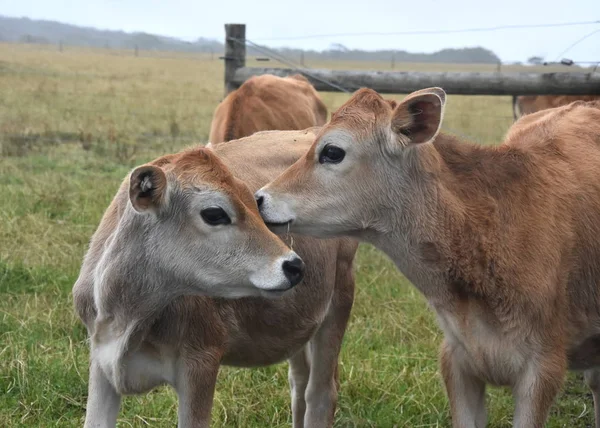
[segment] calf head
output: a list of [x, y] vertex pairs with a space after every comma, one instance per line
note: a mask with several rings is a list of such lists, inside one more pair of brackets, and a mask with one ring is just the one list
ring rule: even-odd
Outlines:
[[285, 227], [292, 231], [322, 237], [347, 235], [361, 238], [368, 230], [377, 230], [385, 233], [389, 225], [387, 219], [391, 210], [401, 209], [395, 196], [399, 192], [415, 192], [411, 188], [411, 176], [415, 169], [415, 151], [435, 138], [441, 126], [446, 95], [441, 88], [431, 88], [412, 93], [401, 102], [387, 101], [370, 89], [360, 89], [333, 115], [330, 123], [323, 127], [309, 151], [279, 177], [258, 191], [255, 195], [263, 218], [273, 229]]
[[210, 296], [233, 297], [260, 295], [274, 296], [294, 286], [302, 279], [304, 265], [301, 259], [266, 227], [259, 214], [253, 195], [246, 185], [232, 176], [224, 164], [210, 150], [199, 148], [160, 158], [154, 162], [138, 167], [131, 173], [129, 183], [129, 199], [133, 210], [131, 214], [138, 219], [139, 226], [136, 230], [153, 272], [160, 272], [173, 279], [174, 283], [191, 285], [196, 291]]

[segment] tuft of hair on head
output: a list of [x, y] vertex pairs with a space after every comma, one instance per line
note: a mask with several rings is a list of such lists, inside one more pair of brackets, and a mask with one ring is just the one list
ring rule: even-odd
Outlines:
[[310, 83], [309, 81], [304, 75], [300, 74], [293, 74], [295, 75], [287, 76], [291, 79], [299, 81], [306, 83]]
[[390, 109], [388, 102], [382, 98], [380, 94], [373, 90], [368, 88], [361, 88], [354, 93], [345, 103], [332, 114], [331, 123], [340, 120], [349, 120], [355, 123], [356, 127], [360, 128], [374, 121], [379, 115], [388, 114]]
[[397, 107], [398, 103], [396, 100], [386, 99], [385, 101], [389, 104], [392, 109], [395, 109]]

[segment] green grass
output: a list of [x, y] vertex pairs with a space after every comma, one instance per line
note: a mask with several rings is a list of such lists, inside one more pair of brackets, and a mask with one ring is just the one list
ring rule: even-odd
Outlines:
[[[188, 145], [191, 141], [206, 142], [213, 109], [222, 97], [222, 64], [207, 57], [176, 55], [135, 58], [124, 52], [69, 50], [61, 53], [41, 47], [0, 44], [0, 239], [0, 427], [69, 427], [82, 425], [87, 389], [88, 352], [85, 330], [74, 313], [70, 295], [88, 240], [121, 181], [133, 165]], [[355, 305], [341, 356], [341, 388], [336, 427], [449, 427], [448, 407], [438, 372], [437, 351], [442, 336], [423, 298], [379, 251], [363, 244], [356, 263], [358, 285]], [[291, 426], [290, 406], [285, 363], [256, 370], [225, 368], [220, 373], [213, 411], [213, 426], [239, 427]], [[501, 141], [513, 118], [508, 97], [449, 97], [445, 128], [488, 145]], [[118, 424], [123, 427], [174, 426], [176, 419], [176, 400], [173, 392], [165, 387], [149, 394], [125, 398]], [[553, 410], [549, 427], [592, 425], [592, 400], [579, 375], [571, 375]], [[509, 427], [513, 405], [508, 391], [489, 389], [490, 427]], [[328, 68], [387, 68], [389, 63], [323, 63], [310, 66]], [[343, 103], [347, 95], [327, 93], [322, 95], [331, 111]], [[440, 65], [401, 65], [411, 69], [443, 69]]]

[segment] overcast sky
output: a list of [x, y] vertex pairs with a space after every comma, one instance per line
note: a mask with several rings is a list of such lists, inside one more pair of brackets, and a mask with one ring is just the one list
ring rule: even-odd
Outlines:
[[[202, 37], [222, 40], [224, 35], [223, 23], [247, 23], [247, 38], [267, 45], [319, 49], [325, 49], [332, 43], [341, 43], [351, 48], [370, 49], [400, 49], [415, 52], [431, 52], [448, 47], [481, 46], [491, 49], [505, 61], [523, 60], [532, 55], [542, 55], [548, 60], [553, 60], [570, 45], [590, 32], [600, 28], [600, 24], [536, 29], [518, 29], [488, 32], [434, 35], [401, 35], [321, 38], [298, 40], [263, 40], [267, 38], [339, 33], [419, 31], [424, 30], [448, 30], [505, 25], [542, 24], [581, 21], [600, 21], [600, 0], [504, 0], [500, 1], [480, 0], [419, 0], [415, 1], [387, 0], [297, 0], [292, 2], [280, 0], [0, 0], [0, 14], [17, 17], [24, 16], [36, 19], [48, 19], [79, 25], [126, 31], [141, 31], [192, 40]], [[565, 56], [580, 61], [600, 61], [600, 31], [570, 50]]]

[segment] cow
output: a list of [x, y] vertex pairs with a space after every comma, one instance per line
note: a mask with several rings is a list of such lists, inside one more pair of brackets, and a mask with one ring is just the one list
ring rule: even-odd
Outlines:
[[253, 76], [245, 82], [236, 90], [230, 93], [216, 108], [211, 125], [209, 141], [213, 144], [236, 139], [251, 135], [256, 132], [270, 130], [301, 130], [326, 124], [327, 118], [327, 108], [312, 85], [301, 75], [295, 75], [283, 78], [272, 75]]
[[313, 130], [262, 132], [240, 140], [223, 143], [211, 149], [200, 147], [161, 157], [134, 170], [126, 177], [94, 234], [73, 291], [75, 309], [88, 330], [90, 341], [90, 373], [85, 427], [115, 427], [122, 394], [141, 394], [163, 383], [173, 386], [179, 397], [178, 427], [209, 427], [216, 376], [221, 364], [247, 367], [266, 366], [288, 359], [294, 428], [332, 426], [338, 387], [337, 361], [354, 298], [353, 261], [358, 243], [348, 239], [319, 240], [285, 234], [282, 238], [293, 242], [293, 250], [263, 224], [252, 193], [284, 170], [308, 149], [317, 132]]
[[441, 88], [429, 88], [410, 94], [394, 108], [377, 93], [368, 89], [359, 90], [336, 112], [319, 134], [308, 152], [280, 176], [255, 194], [263, 217], [270, 226], [317, 237], [349, 236], [369, 242], [385, 252], [428, 300], [445, 335], [441, 350], [441, 370], [450, 404], [453, 427], [486, 427], [485, 384], [511, 387], [515, 399], [514, 428], [542, 428], [568, 369], [581, 370], [593, 393], [597, 428], [600, 422], [600, 102], [578, 102], [524, 116], [513, 125], [500, 146], [484, 146], [466, 142], [440, 132], [447, 94]]
[[570, 96], [562, 95], [560, 96], [546, 95], [540, 96], [513, 96], [513, 115], [515, 121], [524, 115], [534, 113], [541, 110], [563, 106], [575, 101], [591, 101], [600, 100], [600, 95], [594, 96], [587, 96], [583, 95], [577, 96]]

